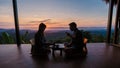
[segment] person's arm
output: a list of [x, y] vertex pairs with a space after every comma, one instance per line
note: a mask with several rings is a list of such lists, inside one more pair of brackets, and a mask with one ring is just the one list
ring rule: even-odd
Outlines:
[[66, 32], [67, 36], [69, 36], [71, 38], [75, 38], [77, 36], [73, 35], [69, 34], [71, 33]]

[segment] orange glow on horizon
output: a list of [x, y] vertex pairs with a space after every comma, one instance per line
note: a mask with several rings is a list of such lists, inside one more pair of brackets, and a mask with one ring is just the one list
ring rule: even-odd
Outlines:
[[[42, 22], [46, 24], [47, 28], [45, 29], [49, 29], [55, 27], [53, 28], [57, 27], [55, 28], [60, 27], [69, 27], [69, 25], [68, 24], [72, 22], [76, 22], [77, 26], [80, 27], [97, 27], [102, 26], [105, 27], [103, 26], [107, 27], [106, 26], [107, 19], [105, 18], [86, 18], [88, 19], [84, 18], [85, 17], [78, 19], [80, 18], [75, 19], [77, 18], [68, 18], [70, 19], [66, 18], [65, 19], [63, 18], [38, 18], [30, 17], [26, 18], [28, 17], [22, 17], [24, 18], [20, 17], [19, 19], [19, 23], [20, 29], [30, 29], [37, 30], [39, 25], [41, 22], [42, 21], [47, 20], [44, 22]], [[13, 22], [8, 24], [12, 24], [14, 29], [14, 24], [13, 21], [15, 20], [11, 20], [12, 18], [13, 17], [10, 18], [6, 17], [6, 18], [2, 20], [2, 18], [0, 19], [1, 23], [2, 21], [5, 22], [9, 22], [7, 21], [11, 22], [9, 21]], [[7, 26], [6, 27], [10, 25], [3, 23]]]

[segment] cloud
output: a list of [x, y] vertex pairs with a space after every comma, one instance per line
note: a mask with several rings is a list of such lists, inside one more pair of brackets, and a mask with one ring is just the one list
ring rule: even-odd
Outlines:
[[44, 19], [46, 20], [36, 21], [31, 21], [28, 23], [40, 23], [50, 21], [52, 19]]

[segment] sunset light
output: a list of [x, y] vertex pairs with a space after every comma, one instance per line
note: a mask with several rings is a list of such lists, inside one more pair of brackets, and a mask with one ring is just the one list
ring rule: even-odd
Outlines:
[[[68, 27], [68, 25], [69, 23], [74, 21], [75, 22], [78, 24], [78, 27], [106, 27], [107, 25], [107, 18], [108, 6], [105, 4], [100, 0], [93, 0], [87, 1], [83, 0], [77, 1], [79, 0], [69, 0], [71, 1], [65, 0], [35, 0], [37, 1], [29, 0], [18, 0], [18, 9], [19, 21], [20, 29], [32, 29], [36, 30], [38, 29], [38, 25], [42, 22], [46, 24], [48, 28], [47, 29], [54, 27]], [[0, 3], [0, 28], [9, 28], [14, 29], [14, 24], [13, 13], [12, 2], [9, 1], [11, 0], [1, 0]]]

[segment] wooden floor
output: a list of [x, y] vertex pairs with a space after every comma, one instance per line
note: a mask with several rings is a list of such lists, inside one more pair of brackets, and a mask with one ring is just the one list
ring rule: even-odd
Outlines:
[[59, 52], [56, 52], [57, 55], [54, 59], [51, 54], [50, 54], [48, 58], [35, 58], [34, 56], [34, 58], [30, 55], [30, 51], [31, 47], [30, 44], [22, 44], [22, 45], [19, 49], [15, 44], [13, 45], [1, 45], [0, 48], [0, 68], [120, 68], [120, 48], [112, 46], [106, 46], [106, 44], [102, 43], [89, 43], [87, 44], [88, 50], [88, 54], [86, 58], [82, 58], [68, 59], [64, 58], [64, 56], [59, 56]]

